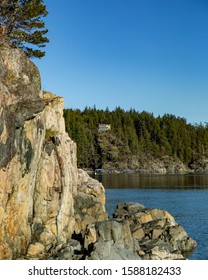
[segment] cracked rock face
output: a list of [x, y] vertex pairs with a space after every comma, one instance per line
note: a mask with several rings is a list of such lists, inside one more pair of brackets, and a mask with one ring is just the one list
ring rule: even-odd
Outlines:
[[65, 131], [65, 126], [63, 116], [63, 99], [50, 93], [42, 94], [39, 72], [35, 65], [25, 57], [24, 53], [16, 49], [5, 48], [0, 49], [0, 259], [14, 259], [27, 255], [31, 257], [48, 250], [58, 242], [66, 242], [71, 236], [75, 227], [73, 197], [77, 192], [78, 174], [76, 160], [76, 144], [70, 139]]
[[[86, 230], [86, 220], [93, 222], [107, 217], [104, 206], [105, 202], [104, 189], [102, 185], [88, 176], [84, 171], [80, 170], [78, 175], [76, 151], [76, 144], [70, 139], [65, 131], [65, 125], [63, 115], [64, 104], [63, 99], [51, 93], [41, 91], [41, 84], [39, 71], [33, 63], [20, 50], [3, 47], [0, 51], [0, 259], [33, 258], [43, 258], [59, 244], [67, 244], [73, 233], [78, 233]], [[80, 204], [80, 201], [85, 201], [86, 207], [85, 212], [74, 204]]]

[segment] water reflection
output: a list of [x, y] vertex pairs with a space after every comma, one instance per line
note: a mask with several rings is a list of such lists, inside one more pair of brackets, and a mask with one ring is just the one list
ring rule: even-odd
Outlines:
[[106, 189], [114, 189], [137, 188], [164, 188], [168, 189], [177, 188], [193, 188], [191, 189], [198, 188], [208, 188], [208, 175], [157, 175], [131, 174], [103, 174], [93, 176], [102, 183]]

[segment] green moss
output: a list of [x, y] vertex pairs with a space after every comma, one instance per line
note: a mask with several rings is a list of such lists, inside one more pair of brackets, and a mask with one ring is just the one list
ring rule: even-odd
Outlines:
[[16, 75], [11, 71], [9, 71], [5, 78], [5, 83], [6, 85], [15, 84], [17, 81], [18, 80]]
[[51, 139], [57, 135], [57, 131], [50, 129], [46, 129], [45, 137], [45, 141], [47, 142], [51, 140]]

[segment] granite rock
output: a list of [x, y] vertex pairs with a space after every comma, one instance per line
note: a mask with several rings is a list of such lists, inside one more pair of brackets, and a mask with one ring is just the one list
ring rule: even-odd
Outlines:
[[36, 66], [28, 59], [22, 51], [5, 46], [0, 48], [0, 259], [11, 259], [37, 257], [41, 258], [48, 255], [59, 243], [67, 244], [76, 230], [81, 231], [84, 225], [76, 225], [74, 203], [78, 200], [74, 198], [79, 193], [80, 197], [88, 194], [88, 200], [96, 201], [94, 211], [92, 204], [88, 210], [89, 215], [99, 208], [105, 213], [105, 200], [104, 189], [101, 184], [92, 179], [84, 172], [77, 169], [76, 145], [69, 137], [65, 130], [63, 114], [64, 103], [63, 99], [49, 92], [42, 92], [40, 75]]
[[197, 245], [195, 241], [187, 235], [186, 231], [176, 222], [174, 218], [171, 214], [164, 210], [158, 209], [152, 209], [146, 208], [142, 205], [135, 203], [135, 207], [133, 203], [123, 203], [118, 205], [113, 216], [122, 220], [127, 220], [129, 223], [131, 234], [133, 239], [137, 241], [139, 246], [141, 249], [140, 255], [142, 259], [184, 259], [184, 254], [185, 252], [193, 250]]

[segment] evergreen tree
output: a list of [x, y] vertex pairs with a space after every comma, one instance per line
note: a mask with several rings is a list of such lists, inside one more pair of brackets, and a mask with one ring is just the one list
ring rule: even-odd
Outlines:
[[[42, 19], [43, 17], [47, 16], [47, 12], [46, 7], [43, 3], [43, 0], [1, 0], [0, 5], [0, 32], [1, 42], [6, 42], [12, 47], [17, 48], [21, 48], [25, 52], [28, 57], [35, 57], [39, 58], [43, 57], [46, 53], [39, 49], [44, 47], [49, 41], [45, 34], [49, 31], [45, 28], [45, 24]], [[38, 49], [34, 49], [35, 44], [38, 48]]]

